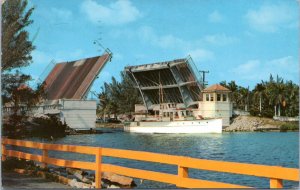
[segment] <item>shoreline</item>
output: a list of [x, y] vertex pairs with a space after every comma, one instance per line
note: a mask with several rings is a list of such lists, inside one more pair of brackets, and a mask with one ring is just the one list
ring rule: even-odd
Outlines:
[[[298, 125], [298, 122], [281, 121], [277, 121], [270, 118], [259, 117], [253, 116], [238, 116], [234, 118], [233, 118], [231, 123], [230, 126], [223, 128], [222, 132], [224, 133], [241, 132], [299, 132], [299, 128], [295, 128], [291, 129], [287, 128], [283, 129], [282, 126], [285, 125], [294, 125], [292, 126]], [[115, 123], [96, 123], [95, 125], [95, 129], [101, 130], [102, 129], [116, 129], [114, 130], [122, 129], [124, 125], [124, 123], [117, 124]]]
[[299, 131], [299, 124], [298, 122], [286, 121], [277, 121], [273, 119], [269, 118], [260, 117], [252, 116], [238, 116], [234, 118], [233, 117], [231, 124], [227, 127], [223, 129], [223, 132], [266, 132], [270, 131], [275, 132], [295, 131]]

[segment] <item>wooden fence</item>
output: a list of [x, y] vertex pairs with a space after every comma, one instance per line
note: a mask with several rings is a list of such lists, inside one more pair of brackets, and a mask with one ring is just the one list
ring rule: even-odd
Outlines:
[[[185, 188], [251, 188], [251, 187], [219, 182], [190, 178], [188, 177], [188, 168], [211, 171], [254, 176], [258, 177], [269, 178], [270, 182], [270, 188], [283, 188], [283, 180], [299, 181], [299, 168], [286, 168], [278, 166], [271, 166], [220, 161], [201, 159], [179, 156], [146, 152], [139, 151], [115, 149], [107, 148], [71, 145], [51, 144], [20, 140], [6, 139], [2, 139], [2, 160], [5, 160], [7, 156], [14, 157], [41, 162], [45, 168], [49, 164], [63, 167], [78, 168], [95, 171], [95, 184], [96, 188], [101, 188], [101, 172], [111, 172], [125, 176], [161, 182], [170, 184], [174, 184], [178, 187]], [[102, 163], [102, 156], [128, 159], [142, 161], [160, 163], [174, 165], [178, 166], [178, 173], [177, 175], [131, 168], [109, 164]], [[78, 161], [53, 158], [48, 156], [48, 151], [59, 151], [93, 155], [95, 156], [95, 162]], [[14, 150], [8, 150], [6, 145], [11, 145], [21, 147], [33, 148], [42, 150], [42, 155], [32, 154]]]

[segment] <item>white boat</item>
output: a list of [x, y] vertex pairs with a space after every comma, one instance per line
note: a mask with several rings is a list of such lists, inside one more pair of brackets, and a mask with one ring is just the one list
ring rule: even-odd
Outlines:
[[222, 133], [223, 122], [222, 118], [204, 118], [201, 116], [196, 117], [194, 112], [197, 110], [192, 109], [178, 108], [177, 103], [162, 103], [156, 110], [151, 113], [145, 114], [136, 112], [135, 117], [135, 121], [130, 123], [130, 125], [124, 125], [124, 132], [143, 133]]
[[206, 119], [200, 120], [178, 121], [141, 121], [131, 122], [129, 126], [124, 126], [124, 131], [126, 132], [139, 133], [173, 133], [177, 134], [182, 133], [222, 133], [222, 120], [221, 118], [219, 119]]

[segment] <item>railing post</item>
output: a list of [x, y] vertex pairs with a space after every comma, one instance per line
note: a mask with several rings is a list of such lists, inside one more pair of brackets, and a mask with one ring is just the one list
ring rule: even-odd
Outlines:
[[6, 151], [6, 147], [4, 143], [3, 144], [3, 140], [1, 144], [2, 146], [2, 159], [1, 157], [2, 161], [5, 161], [6, 159], [6, 155], [4, 154]]
[[277, 179], [271, 178], [270, 181], [270, 188], [283, 188], [283, 184], [282, 179]]
[[42, 149], [42, 162], [41, 167], [43, 168], [47, 168], [47, 163], [45, 161], [45, 157], [48, 157], [48, 150]]
[[102, 156], [102, 149], [100, 148], [99, 147], [96, 153], [96, 159], [95, 157], [96, 161], [95, 159], [96, 164], [95, 177], [95, 188], [101, 188], [101, 178], [102, 178], [101, 174], [101, 170]]
[[[187, 167], [183, 167], [179, 165], [178, 166], [178, 177], [181, 178], [188, 178], [189, 177], [188, 174], [188, 168]], [[182, 188], [183, 188], [185, 187], [181, 187], [177, 186], [177, 187]]]

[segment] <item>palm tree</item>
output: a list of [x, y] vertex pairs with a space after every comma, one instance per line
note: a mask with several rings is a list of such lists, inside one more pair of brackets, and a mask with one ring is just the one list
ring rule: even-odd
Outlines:
[[259, 98], [259, 112], [261, 116], [262, 108], [262, 95], [264, 92], [266, 88], [265, 87], [263, 83], [260, 83], [256, 85], [254, 89], [254, 96], [257, 96], [258, 94]]
[[238, 89], [237, 98], [237, 102], [238, 106], [242, 109], [243, 108], [246, 110], [244, 111], [248, 111], [248, 106], [247, 108], [249, 97], [249, 91], [248, 89], [243, 87], [239, 87]]

